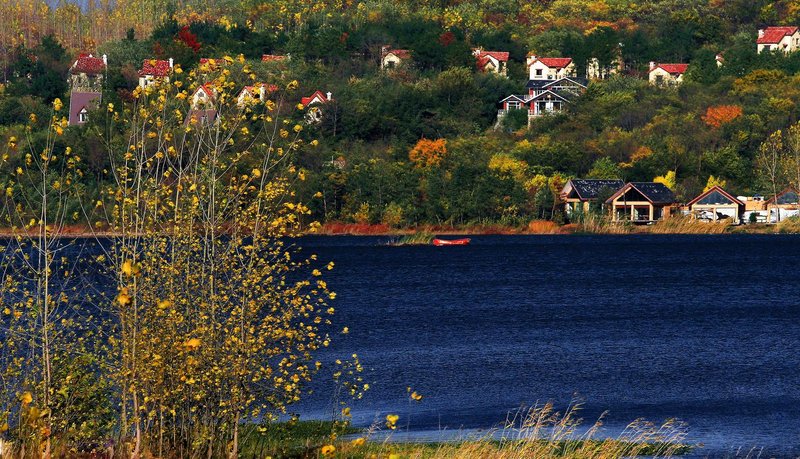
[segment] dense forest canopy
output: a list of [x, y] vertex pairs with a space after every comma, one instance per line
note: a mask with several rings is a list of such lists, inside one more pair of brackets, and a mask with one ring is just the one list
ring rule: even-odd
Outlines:
[[[297, 79], [304, 96], [319, 90], [334, 96], [321, 110], [322, 118], [303, 134], [319, 140], [318, 146], [296, 153], [308, 179], [298, 186], [298, 197], [311, 202], [315, 218], [404, 226], [422, 223], [461, 224], [480, 222], [520, 223], [535, 218], [552, 218], [557, 192], [570, 176], [647, 180], [673, 172], [677, 196], [686, 202], [704, 188], [712, 176], [735, 194], [767, 193], [772, 186], [756, 166], [759, 147], [771, 134], [795, 124], [800, 96], [800, 53], [756, 53], [757, 30], [772, 25], [800, 25], [800, 5], [793, 1], [595, 0], [376, 1], [238, 0], [199, 1], [151, 0], [93, 0], [82, 3], [9, 0], [0, 5], [0, 70], [5, 81], [0, 96], [0, 138], [16, 137], [32, 112], [47, 121], [53, 99], [69, 100], [68, 69], [80, 51], [109, 56], [103, 103], [124, 104], [136, 86], [143, 59], [171, 59], [184, 70], [195, 68], [202, 57], [244, 56], [265, 82], [282, 84]], [[605, 68], [623, 62], [620, 74], [595, 82], [562, 113], [537, 119], [526, 129], [526, 118], [512, 114], [497, 124], [498, 101], [511, 94], [525, 94], [527, 54], [573, 58], [580, 76], [592, 58]], [[102, 115], [96, 115], [83, 127], [69, 127], [63, 139], [90, 161], [84, 179], [89, 194], [108, 178], [108, 165], [95, 160]], [[684, 82], [675, 88], [647, 84], [648, 64], [654, 62], [690, 63]], [[510, 52], [507, 77], [476, 71], [472, 48]], [[380, 70], [383, 46], [411, 50], [412, 63], [391, 71]], [[261, 54], [290, 55], [281, 65], [260, 62]], [[12, 151], [9, 170], [0, 173], [0, 180], [11, 181], [15, 158]], [[22, 142], [40, 142], [34, 129]], [[796, 184], [786, 173], [779, 185]], [[717, 66], [716, 55], [724, 56], [724, 65]]]

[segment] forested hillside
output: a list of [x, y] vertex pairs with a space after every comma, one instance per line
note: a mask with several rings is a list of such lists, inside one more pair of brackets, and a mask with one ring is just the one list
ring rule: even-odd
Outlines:
[[[79, 52], [108, 55], [108, 66], [102, 105], [85, 126], [69, 127], [56, 142], [70, 146], [88, 162], [81, 180], [89, 197], [109, 178], [110, 166], [99, 152], [108, 103], [121, 107], [130, 101], [144, 59], [171, 59], [186, 72], [196, 68], [201, 58], [243, 57], [263, 82], [283, 87], [297, 79], [300, 89], [289, 96], [294, 104], [318, 90], [333, 96], [321, 109], [321, 121], [309, 124], [303, 135], [319, 142], [295, 153], [307, 180], [297, 183], [298, 198], [310, 203], [315, 219], [392, 225], [498, 223], [516, 225], [537, 218], [564, 218], [553, 211], [558, 190], [569, 177], [617, 178], [645, 181], [674, 172], [676, 195], [685, 201], [704, 189], [711, 175], [733, 193], [768, 193], [773, 186], [754, 160], [765, 138], [796, 123], [800, 98], [800, 53], [756, 53], [757, 30], [772, 25], [800, 25], [800, 5], [792, 1], [595, 0], [514, 1], [510, 0], [434, 1], [224, 1], [126, 0], [63, 4], [53, 9], [44, 2], [13, 0], [0, 4], [0, 69], [6, 81], [0, 92], [0, 139], [26, 145], [44, 141], [54, 99], [69, 100], [68, 71]], [[621, 59], [624, 70], [606, 80], [592, 81], [585, 92], [561, 113], [536, 119], [528, 129], [524, 119], [511, 116], [497, 126], [498, 101], [510, 94], [523, 94], [528, 77], [525, 61], [527, 55], [574, 58], [579, 76], [593, 57], [606, 68]], [[678, 87], [656, 87], [646, 81], [650, 62], [690, 63], [684, 82]], [[511, 52], [507, 77], [476, 71], [472, 48]], [[382, 46], [411, 50], [411, 63], [390, 71], [380, 69]], [[5, 188], [25, 156], [8, 146], [0, 183]], [[263, 54], [291, 56], [278, 64], [260, 61]], [[776, 178], [781, 187], [794, 182], [786, 171]], [[790, 155], [790, 139], [780, 145]], [[721, 67], [714, 58], [719, 54], [725, 58]], [[239, 87], [253, 82], [233, 81]]]

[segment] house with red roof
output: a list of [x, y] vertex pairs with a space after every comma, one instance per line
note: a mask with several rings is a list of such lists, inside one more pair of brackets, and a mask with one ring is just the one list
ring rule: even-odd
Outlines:
[[649, 83], [657, 85], [675, 85], [679, 84], [683, 81], [683, 77], [688, 68], [688, 64], [679, 63], [661, 64], [663, 63], [650, 62], [648, 75]]
[[529, 76], [530, 80], [555, 80], [567, 77], [575, 77], [575, 66], [572, 58], [555, 58], [541, 57], [534, 55], [528, 55], [526, 63], [529, 69]]
[[107, 67], [107, 56], [95, 57], [91, 54], [81, 53], [69, 70], [69, 78], [71, 89], [70, 94], [69, 125], [79, 125], [88, 121], [89, 112], [98, 106], [101, 100], [103, 83]]
[[476, 60], [476, 66], [479, 71], [486, 73], [490, 72], [506, 76], [507, 74], [507, 65], [509, 58], [509, 52], [495, 51], [485, 51], [479, 48], [473, 49], [473, 55]]
[[217, 120], [216, 98], [217, 96], [216, 91], [210, 84], [205, 84], [197, 87], [191, 97], [190, 104], [190, 109], [186, 119], [186, 123], [196, 122], [204, 125], [212, 123]]
[[785, 53], [790, 53], [800, 49], [800, 29], [795, 26], [781, 26], [779, 27], [769, 27], [758, 30], [757, 45], [757, 52], [761, 53], [765, 51], [770, 52], [777, 51], [781, 51]]
[[325, 95], [321, 90], [317, 90], [310, 96], [301, 98], [301, 104], [308, 108], [306, 115], [306, 121], [310, 124], [321, 122], [322, 111], [317, 105], [325, 104], [332, 101], [332, 93], [328, 91]]
[[174, 62], [172, 58], [168, 60], [145, 59], [138, 73], [139, 79], [139, 87], [144, 88], [158, 81], [169, 82], [169, 78], [172, 72]]
[[392, 49], [387, 46], [382, 47], [381, 60], [381, 69], [391, 69], [403, 65], [404, 61], [407, 61], [411, 59], [411, 51], [404, 49]]
[[261, 102], [265, 101], [268, 95], [278, 90], [278, 85], [262, 83], [258, 83], [251, 86], [245, 86], [241, 91], [237, 97], [237, 104], [240, 109], [249, 103]]

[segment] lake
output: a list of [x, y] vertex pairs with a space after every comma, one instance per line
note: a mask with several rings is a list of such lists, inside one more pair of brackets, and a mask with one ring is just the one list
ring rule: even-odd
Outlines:
[[[349, 335], [339, 335], [321, 357], [327, 362], [357, 353], [365, 367], [364, 377], [371, 387], [362, 400], [351, 404], [355, 425], [366, 426], [390, 413], [400, 414], [402, 430], [394, 437], [433, 440], [451, 437], [454, 432], [497, 427], [517, 408], [553, 400], [562, 409], [577, 395], [586, 401], [581, 415], [590, 423], [607, 410], [603, 433], [615, 436], [629, 422], [641, 417], [659, 423], [674, 416], [688, 423], [690, 442], [703, 444], [697, 455], [729, 455], [755, 447], [774, 456], [800, 456], [800, 282], [800, 237], [771, 235], [629, 235], [621, 236], [478, 236], [468, 247], [386, 246], [387, 237], [306, 237], [298, 244], [337, 266], [325, 276], [336, 295], [336, 325], [349, 327]], [[295, 409], [305, 417], [329, 418], [334, 409], [332, 383], [322, 378], [314, 384], [314, 393]], [[425, 396], [420, 403], [408, 403], [408, 385]]]

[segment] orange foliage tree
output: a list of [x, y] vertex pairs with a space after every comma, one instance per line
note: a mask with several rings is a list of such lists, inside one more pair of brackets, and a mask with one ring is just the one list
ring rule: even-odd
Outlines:
[[735, 105], [720, 105], [716, 106], [709, 106], [702, 120], [709, 126], [714, 128], [718, 128], [727, 123], [728, 123], [742, 115], [742, 110], [741, 106]]
[[445, 139], [430, 140], [425, 138], [419, 140], [409, 153], [409, 158], [418, 168], [436, 166], [440, 164], [447, 152]]

